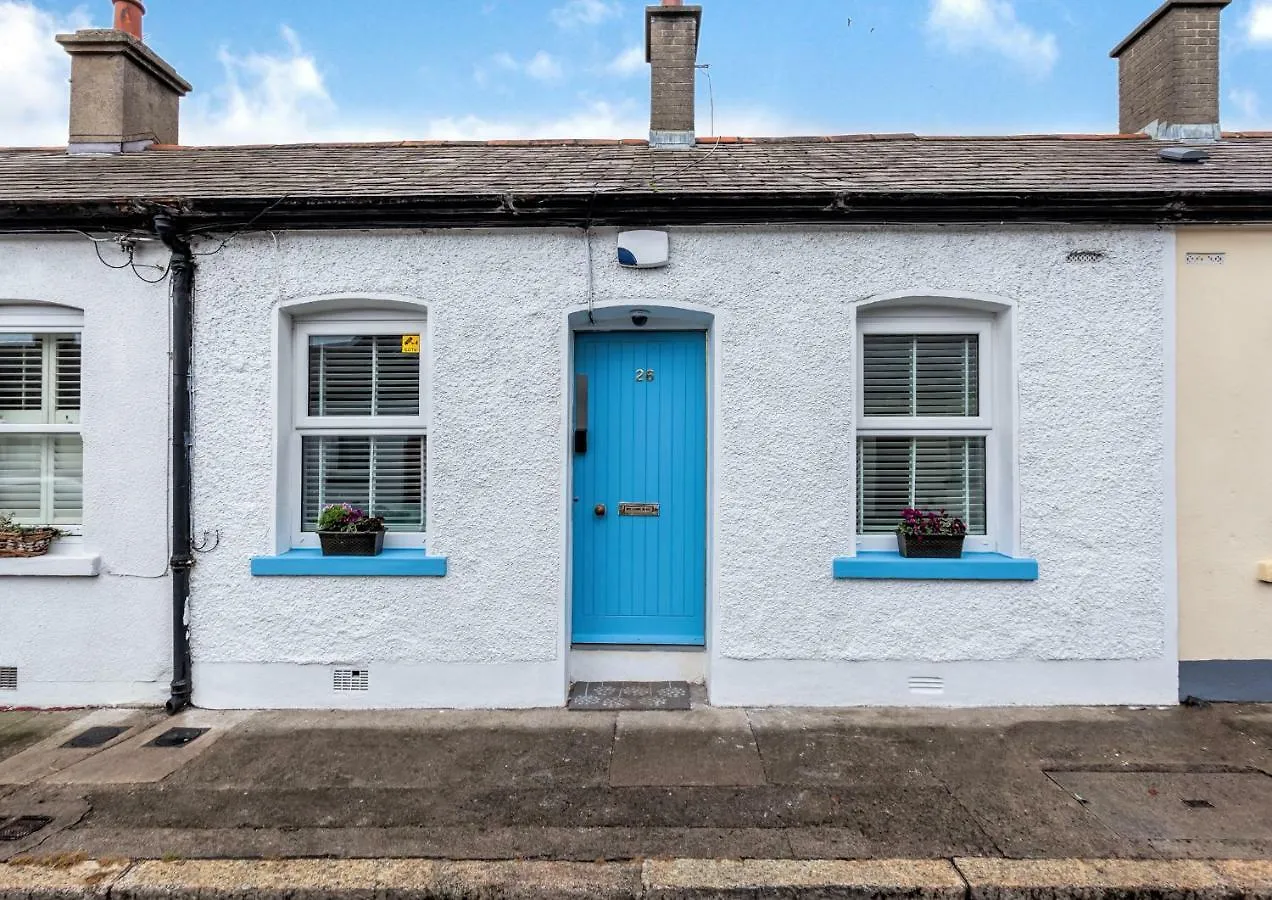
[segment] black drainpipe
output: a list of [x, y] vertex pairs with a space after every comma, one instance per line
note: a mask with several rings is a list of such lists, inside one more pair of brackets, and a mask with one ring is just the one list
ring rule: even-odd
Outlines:
[[194, 261], [188, 242], [178, 234], [173, 219], [165, 214], [154, 218], [154, 230], [170, 251], [172, 338], [171, 480], [172, 524], [171, 543], [173, 670], [170, 699], [164, 704], [168, 713], [174, 714], [190, 705], [192, 693], [191, 657], [187, 612], [192, 567], [194, 563], [191, 507], [192, 503], [191, 471], [192, 415], [190, 379], [193, 338], [193, 306]]

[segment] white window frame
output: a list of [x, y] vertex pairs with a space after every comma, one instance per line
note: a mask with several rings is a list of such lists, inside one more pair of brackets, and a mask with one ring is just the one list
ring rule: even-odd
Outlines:
[[[928, 311], [859, 312], [857, 322], [858, 350], [855, 364], [857, 425], [854, 441], [854, 459], [859, 455], [859, 439], [865, 437], [984, 437], [986, 441], [986, 535], [967, 535], [963, 549], [970, 552], [1000, 552], [1008, 546], [1007, 529], [1011, 527], [1003, 511], [1008, 489], [1002, 449], [1006, 429], [1001, 407], [1003, 367], [999, 359], [995, 317], [989, 313], [967, 312], [936, 313]], [[974, 417], [925, 417], [865, 416], [864, 337], [875, 334], [894, 335], [919, 334], [978, 335], [978, 415]], [[893, 533], [857, 535], [857, 549], [862, 550], [897, 550], [896, 537]], [[856, 459], [853, 475], [857, 490], [857, 505], [861, 503], [859, 484], [860, 460]]]
[[[31, 335], [79, 335], [81, 339], [80, 410], [63, 414], [61, 422], [49, 422], [50, 415], [47, 406], [54, 396], [56, 376], [55, 369], [55, 355], [44, 345], [41, 397], [43, 407], [39, 413], [0, 413], [0, 435], [32, 434], [37, 435], [79, 434], [83, 442], [82, 418], [84, 391], [83, 319], [80, 311], [61, 307], [46, 309], [36, 306], [0, 306], [0, 333]], [[56, 523], [51, 521], [25, 524], [52, 525], [70, 535], [82, 535], [83, 523]], [[51, 472], [53, 464], [51, 446], [45, 450], [44, 468]], [[83, 482], [84, 473], [81, 469], [81, 517], [84, 513]], [[46, 502], [42, 489], [42, 505]]]
[[[315, 548], [319, 546], [318, 533], [302, 531], [302, 437], [316, 435], [369, 436], [425, 436], [426, 458], [424, 480], [425, 531], [416, 533], [387, 532], [384, 545], [393, 548], [422, 548], [426, 546], [429, 515], [427, 466], [429, 425], [431, 414], [430, 344], [426, 318], [422, 311], [418, 318], [404, 318], [401, 313], [378, 313], [374, 310], [356, 310], [290, 318], [290, 359], [283, 361], [291, 388], [282, 395], [290, 399], [286, 425], [284, 458], [280, 467], [282, 507], [291, 548]], [[421, 335], [420, 384], [420, 409], [418, 416], [339, 416], [315, 417], [308, 414], [308, 363], [309, 337], [317, 335], [394, 335], [417, 334]]]

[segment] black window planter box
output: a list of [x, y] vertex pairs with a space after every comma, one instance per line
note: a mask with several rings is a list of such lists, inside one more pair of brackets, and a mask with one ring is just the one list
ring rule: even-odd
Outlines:
[[965, 537], [962, 535], [932, 535], [919, 537], [897, 533], [898, 551], [903, 558], [961, 558]]
[[318, 532], [323, 556], [376, 556], [382, 552], [385, 532], [381, 530], [372, 532]]

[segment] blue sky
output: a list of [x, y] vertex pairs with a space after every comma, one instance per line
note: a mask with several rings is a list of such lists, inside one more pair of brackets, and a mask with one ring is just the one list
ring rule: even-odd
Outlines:
[[[643, 61], [643, 3], [618, 0], [195, 0], [148, 0], [147, 41], [197, 88], [182, 110], [185, 143], [571, 136], [645, 136], [649, 71]], [[700, 62], [709, 64], [716, 109], [715, 133], [749, 135], [905, 131], [933, 134], [1113, 131], [1116, 126], [1116, 67], [1107, 52], [1155, 7], [1157, 0], [705, 0]], [[59, 30], [110, 24], [108, 1], [0, 0], [0, 80], [0, 145], [64, 143], [67, 60], [51, 38]], [[1272, 128], [1272, 0], [1235, 0], [1224, 14], [1223, 95], [1225, 128]], [[710, 134], [707, 81], [700, 82], [700, 134]]]

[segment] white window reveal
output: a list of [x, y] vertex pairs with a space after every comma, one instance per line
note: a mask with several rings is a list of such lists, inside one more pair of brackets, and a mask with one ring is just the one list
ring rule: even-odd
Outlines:
[[964, 520], [968, 528], [968, 549], [994, 549], [993, 494], [995, 424], [993, 414], [991, 322], [974, 317], [870, 319], [862, 318], [860, 350], [857, 460], [859, 545], [872, 549], [895, 549], [895, 530], [905, 507], [945, 511]]
[[83, 520], [83, 454], [80, 422], [81, 340], [79, 332], [7, 331], [0, 316], [0, 514], [9, 514], [17, 523], [77, 527]]
[[426, 529], [427, 373], [421, 341], [423, 321], [353, 321], [316, 319], [296, 323], [294, 354], [298, 371], [294, 416], [294, 458], [297, 462], [296, 546], [316, 545], [316, 521], [323, 506], [347, 502], [386, 520], [390, 546], [422, 545]]

